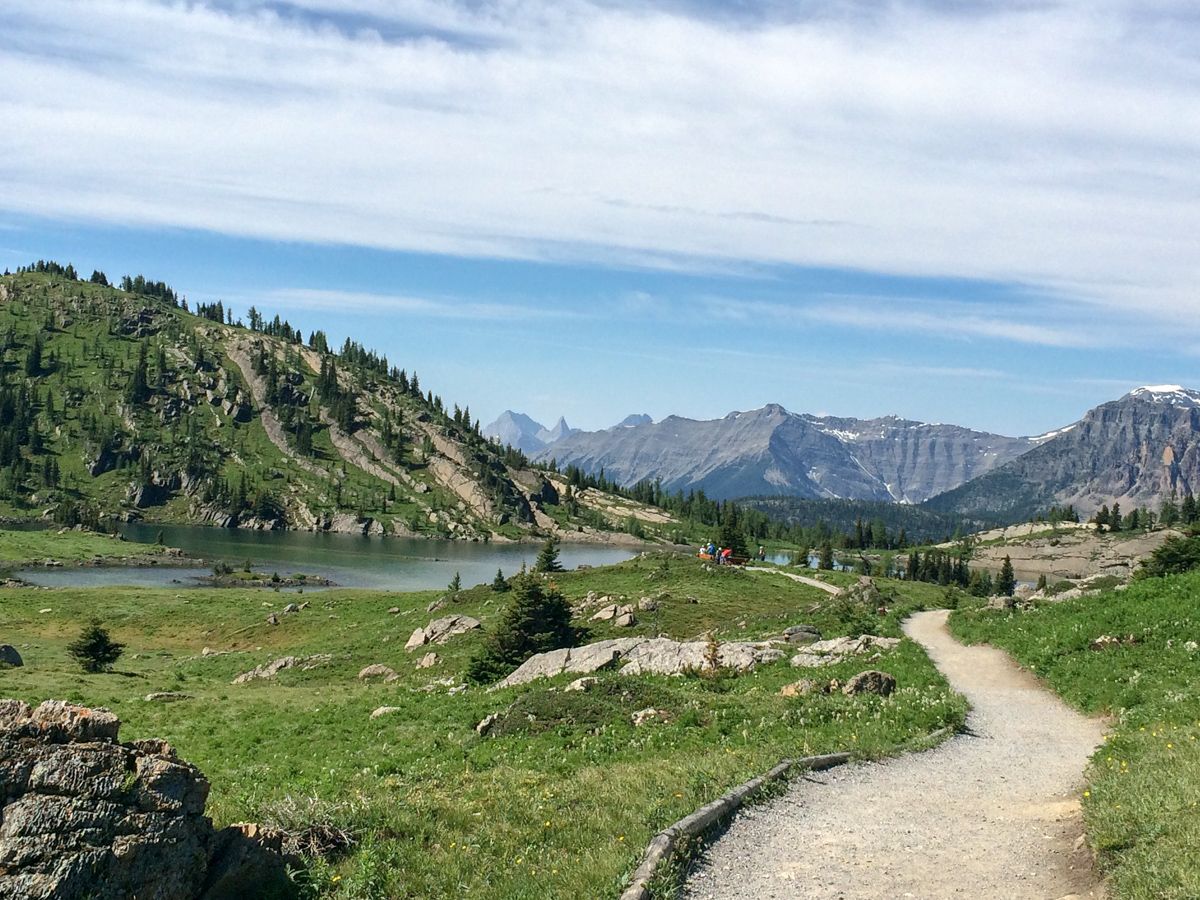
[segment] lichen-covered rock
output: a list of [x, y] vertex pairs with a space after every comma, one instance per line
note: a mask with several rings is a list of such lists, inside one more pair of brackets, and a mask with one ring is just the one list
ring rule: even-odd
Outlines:
[[[48, 701], [33, 709], [17, 700], [0, 700], [0, 896], [8, 900], [125, 900], [214, 900], [249, 895], [246, 888], [288, 884], [282, 858], [263, 849], [260, 842], [241, 843], [235, 857], [228, 852], [234, 840], [227, 830], [216, 833], [204, 812], [209, 786], [200, 771], [179, 758], [166, 742], [154, 739], [118, 744], [119, 720], [107, 710], [75, 706], [62, 701]], [[242, 893], [220, 890], [223, 883]]]
[[857, 674], [850, 679], [842, 689], [843, 694], [850, 696], [865, 693], [870, 693], [882, 696], [888, 696], [894, 691], [897, 685], [895, 677], [888, 673], [876, 670], [867, 670]]

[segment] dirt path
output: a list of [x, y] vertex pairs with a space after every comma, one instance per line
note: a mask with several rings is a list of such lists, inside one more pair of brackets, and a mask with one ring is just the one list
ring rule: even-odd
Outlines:
[[1103, 896], [1080, 838], [1082, 827], [1077, 799], [1087, 759], [1102, 739], [1103, 724], [1072, 711], [997, 649], [959, 645], [947, 632], [945, 610], [915, 614], [905, 625], [906, 634], [922, 644], [953, 686], [973, 704], [966, 732], [930, 751], [883, 762], [849, 766], [795, 782], [782, 797], [742, 813], [693, 870], [682, 894], [688, 898], [836, 898], [842, 900], [977, 898], [1028, 900]]
[[834, 585], [829, 584], [816, 579], [791, 573], [776, 569], [755, 567], [748, 567], [747, 570], [751, 572], [766, 572], [779, 574], [794, 581], [820, 589], [832, 595], [836, 595], [840, 593], [840, 588]]

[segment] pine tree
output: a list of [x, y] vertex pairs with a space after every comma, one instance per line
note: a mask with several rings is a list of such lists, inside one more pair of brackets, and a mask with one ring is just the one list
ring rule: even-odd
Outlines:
[[510, 586], [503, 575], [502, 569], [498, 568], [495, 578], [493, 580], [491, 587], [494, 593], [503, 593], [510, 590]]
[[1119, 502], [1114, 502], [1109, 515], [1109, 527], [1110, 531], [1117, 532], [1121, 531], [1122, 527], [1122, 522], [1120, 506]]
[[68, 644], [67, 650], [79, 663], [85, 672], [96, 673], [110, 671], [111, 667], [123, 653], [124, 645], [112, 640], [108, 632], [98, 620], [92, 620], [83, 631], [78, 639]]
[[448, 591], [453, 594], [456, 594], [461, 591], [461, 579], [460, 574], [457, 570], [454, 576], [448, 586]]
[[512, 600], [502, 614], [494, 631], [487, 636], [481, 649], [469, 662], [467, 677], [478, 683], [493, 681], [505, 676], [534, 654], [575, 645], [584, 636], [572, 625], [570, 606], [560, 594], [545, 587], [540, 578], [525, 574], [514, 579]]
[[1198, 517], [1198, 511], [1196, 499], [1190, 490], [1185, 496], [1182, 502], [1181, 509], [1181, 517], [1184, 524], [1190, 525], [1196, 522]]
[[545, 542], [535, 562], [533, 571], [539, 573], [547, 573], [562, 572], [563, 568], [559, 561], [559, 549], [557, 539], [551, 536]]
[[1006, 596], [1012, 596], [1016, 587], [1016, 580], [1014, 571], [1010, 557], [1006, 555], [995, 583], [996, 593]]
[[1045, 591], [1048, 585], [1046, 575], [1043, 573], [1039, 575], [1039, 577], [1036, 586], [1036, 591]]
[[126, 392], [126, 397], [128, 401], [135, 404], [143, 402], [150, 397], [149, 384], [147, 374], [147, 359], [145, 342], [139, 344], [139, 351], [137, 361]]

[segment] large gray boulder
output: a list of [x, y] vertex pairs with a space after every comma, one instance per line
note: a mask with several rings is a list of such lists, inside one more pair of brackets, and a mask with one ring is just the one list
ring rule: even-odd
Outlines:
[[481, 628], [481, 623], [472, 617], [460, 614], [456, 614], [432, 620], [425, 628], [416, 628], [406, 643], [405, 649], [410, 651], [431, 643], [442, 644], [446, 643], [451, 637]]
[[50, 700], [33, 709], [17, 700], [0, 700], [0, 896], [8, 900], [126, 900], [207, 900], [252, 895], [255, 889], [288, 886], [283, 860], [237, 828], [216, 832], [204, 812], [209, 786], [200, 771], [178, 757], [167, 742], [152, 739], [118, 744], [119, 720], [110, 712]]
[[0, 667], [23, 667], [23, 660], [18, 651], [12, 645], [4, 644], [0, 646]]
[[[690, 670], [698, 671], [708, 667], [708, 645], [705, 641], [681, 642], [666, 638], [644, 638], [635, 637], [601, 641], [578, 648], [567, 648], [534, 655], [497, 686], [508, 687], [565, 673], [584, 675], [619, 665], [622, 675], [647, 674], [678, 675]], [[747, 671], [758, 665], [783, 658], [784, 653], [770, 643], [728, 642], [718, 646], [720, 666], [739, 672]]]
[[870, 654], [873, 658], [893, 649], [900, 644], [901, 639], [882, 637], [871, 635], [863, 635], [859, 637], [843, 637], [813, 642], [792, 657], [791, 665], [797, 667], [816, 667], [833, 664], [849, 657]]

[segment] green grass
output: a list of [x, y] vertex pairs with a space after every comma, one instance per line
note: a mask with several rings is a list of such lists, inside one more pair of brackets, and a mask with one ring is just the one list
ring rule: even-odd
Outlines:
[[[918, 646], [908, 641], [882, 661], [841, 663], [819, 674], [842, 680], [871, 665], [896, 675], [900, 689], [890, 697], [778, 697], [778, 688], [812, 672], [792, 669], [785, 660], [737, 678], [601, 675], [597, 690], [578, 695], [554, 690], [570, 678], [493, 692], [474, 687], [453, 695], [435, 679], [460, 674], [483, 637], [476, 631], [434, 649], [444, 660], [434, 669], [418, 671], [403, 646], [412, 630], [436, 615], [461, 611], [493, 623], [506, 596], [478, 586], [433, 615], [424, 609], [440, 592], [403, 594], [338, 590], [274, 596], [251, 590], [11, 590], [0, 592], [6, 640], [19, 647], [27, 666], [3, 672], [4, 694], [33, 702], [52, 697], [111, 708], [122, 718], [124, 739], [162, 736], [205, 772], [213, 787], [208, 811], [219, 822], [290, 818], [285, 809], [299, 804], [307, 817], [354, 829], [359, 841], [350, 854], [315, 863], [308, 870], [313, 895], [332, 898], [524, 898], [616, 896], [652, 834], [784, 758], [850, 748], [866, 758], [882, 755], [943, 726], [960, 724], [966, 711]], [[766, 637], [793, 623], [813, 622], [829, 636], [839, 633], [839, 611], [826, 594], [772, 574], [708, 573], [692, 559], [657, 555], [612, 567], [555, 576], [564, 594], [666, 595], [632, 632], [692, 637], [716, 627], [723, 637]], [[114, 675], [85, 675], [70, 664], [64, 646], [96, 614], [128, 648]], [[281, 655], [333, 654], [331, 664], [309, 671], [285, 670], [272, 682], [231, 685], [234, 675]], [[901, 611], [929, 601], [928, 586], [905, 585], [877, 629], [894, 634]], [[372, 662], [388, 664], [402, 676], [397, 682], [362, 684], [354, 676]], [[651, 705], [668, 712], [669, 721], [633, 728], [629, 713]], [[159, 690], [184, 691], [194, 699], [170, 704], [145, 703], [142, 695]], [[481, 739], [473, 726], [492, 711], [506, 714], [497, 734]], [[312, 605], [269, 626], [266, 613], [303, 599]], [[373, 720], [368, 715], [378, 706], [399, 706], [398, 712]], [[596, 625], [596, 639], [618, 633]], [[206, 646], [228, 654], [201, 657]]]
[[0, 530], [0, 568], [13, 568], [29, 564], [40, 564], [47, 560], [53, 560], [67, 564], [99, 563], [118, 564], [133, 560], [144, 560], [163, 557], [167, 548], [155, 545], [128, 542], [118, 537], [93, 532], [68, 530], [61, 533], [56, 529], [33, 531]]
[[[1087, 774], [1089, 785], [1082, 802], [1089, 838], [1110, 878], [1110, 895], [1119, 900], [1177, 900], [1200, 897], [1200, 712], [1200, 651], [1189, 648], [1188, 642], [1200, 640], [1200, 572], [1182, 576], [1136, 582], [1126, 590], [1038, 606], [1028, 612], [958, 611], [950, 621], [956, 634], [969, 641], [987, 641], [1005, 649], [1047, 681], [1065, 699], [1085, 712], [1110, 714], [1115, 719], [1110, 737], [1093, 758]], [[1091, 642], [1104, 634], [1124, 639], [1122, 645], [1101, 651], [1090, 649]]]

